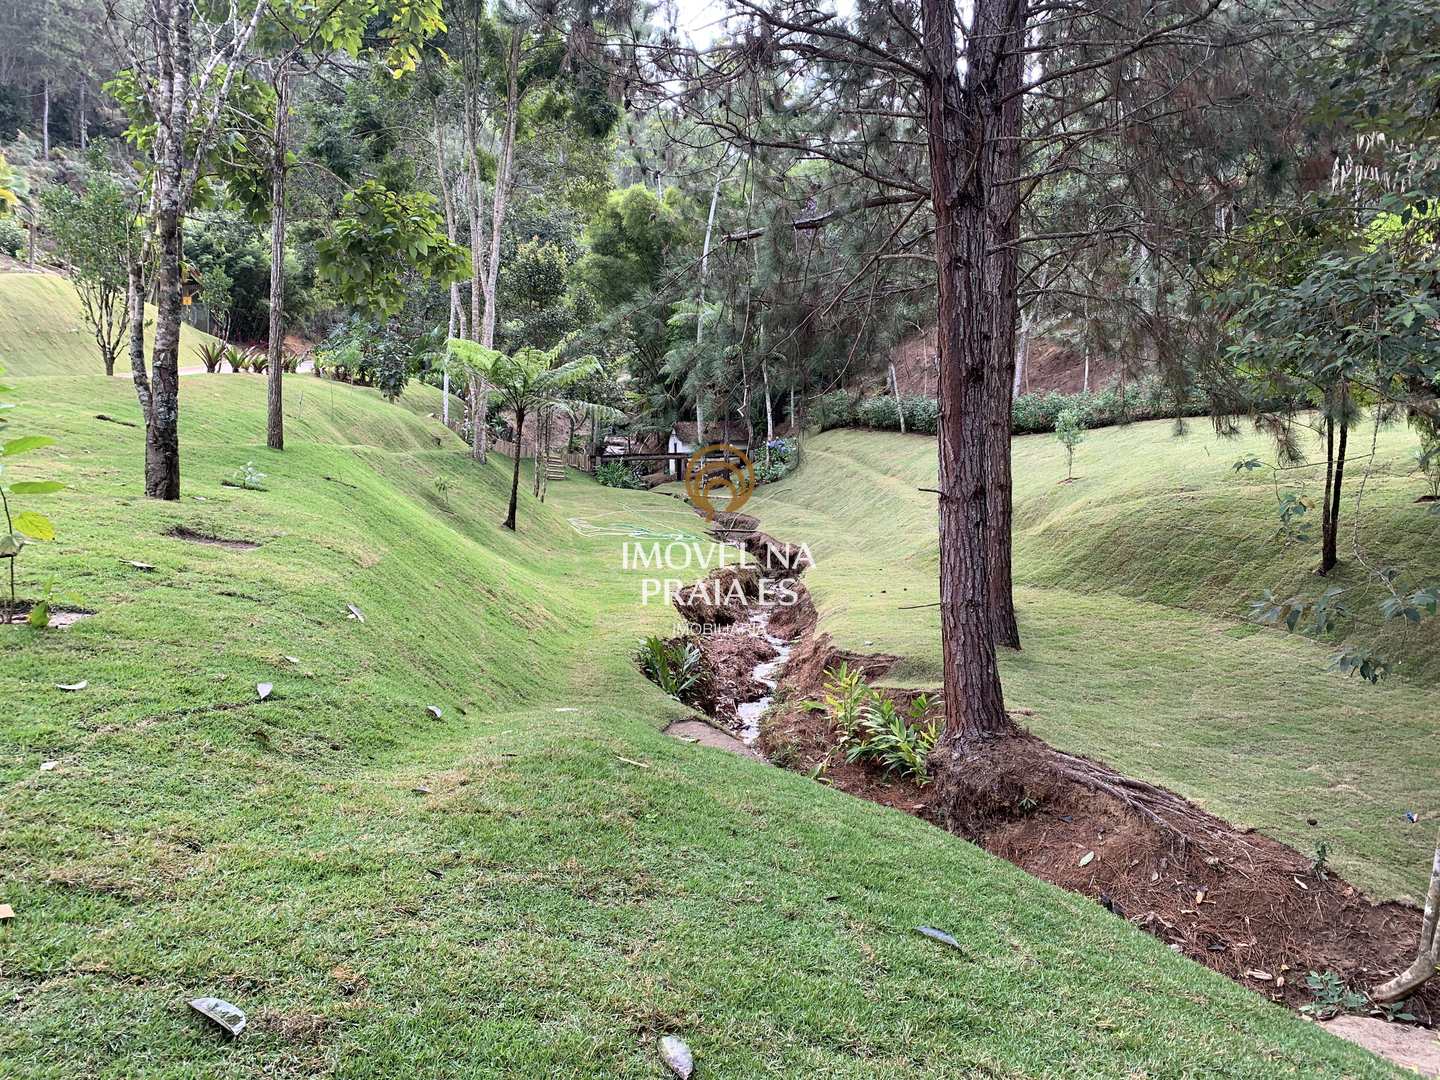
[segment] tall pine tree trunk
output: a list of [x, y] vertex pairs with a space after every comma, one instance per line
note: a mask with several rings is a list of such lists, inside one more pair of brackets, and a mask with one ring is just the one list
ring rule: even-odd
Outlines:
[[275, 116], [272, 136], [271, 187], [272, 216], [271, 227], [271, 262], [268, 333], [267, 444], [271, 450], [284, 450], [283, 417], [284, 263], [286, 224], [285, 191], [287, 165], [286, 158], [288, 143], [288, 75], [282, 71], [275, 82], [276, 97]]
[[997, 57], [1003, 36], [996, 32], [1013, 0], [976, 0], [974, 35], [967, 48], [966, 86], [962, 87], [956, 52], [956, 13], [954, 0], [921, 0], [927, 70], [926, 105], [938, 282], [940, 597], [945, 717], [942, 745], [956, 761], [976, 741], [1012, 730], [1005, 709], [992, 637], [986, 563], [986, 525], [987, 375], [993, 365], [993, 321], [989, 306], [986, 175], [976, 160], [993, 134], [999, 89]]
[[1010, 440], [1018, 322], [1018, 255], [1020, 192], [1022, 54], [1026, 9], [1021, 0], [1008, 0], [1002, 4], [992, 31], [1001, 36], [994, 47], [1002, 52], [997, 63], [995, 124], [981, 151], [982, 183], [988, 187], [987, 208], [991, 251], [987, 279], [995, 294], [992, 307], [993, 333], [990, 368], [987, 373], [986, 538], [989, 607], [995, 645], [1019, 649], [1020, 639], [1013, 595], [1012, 564], [1013, 509]]

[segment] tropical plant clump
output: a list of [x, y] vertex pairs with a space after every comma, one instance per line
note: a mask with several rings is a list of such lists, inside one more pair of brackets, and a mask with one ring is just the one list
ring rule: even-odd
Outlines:
[[659, 636], [651, 635], [642, 641], [637, 660], [646, 676], [669, 696], [679, 701], [685, 701], [697, 685], [703, 673], [700, 649], [693, 643], [682, 639], [669, 642]]
[[837, 739], [836, 745], [848, 762], [871, 762], [887, 774], [897, 776], [923, 786], [930, 782], [928, 759], [939, 740], [941, 725], [939, 717], [926, 719], [932, 705], [925, 695], [919, 695], [903, 711], [892, 698], [866, 685], [861, 671], [843, 662], [837, 667], [826, 670], [820, 701], [806, 703], [809, 708], [827, 712]]
[[597, 482], [604, 486], [623, 489], [644, 490], [649, 486], [637, 469], [623, 462], [613, 461], [604, 461], [596, 467], [594, 475]]

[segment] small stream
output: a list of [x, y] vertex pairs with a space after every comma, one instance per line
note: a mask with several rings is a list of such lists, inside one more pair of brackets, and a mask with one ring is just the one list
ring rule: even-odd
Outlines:
[[794, 649], [794, 642], [778, 638], [769, 632], [769, 626], [773, 613], [773, 606], [757, 607], [746, 624], [752, 633], [762, 638], [778, 651], [774, 659], [757, 664], [752, 671], [753, 678], [767, 687], [770, 692], [756, 701], [737, 704], [737, 719], [740, 725], [739, 736], [747, 746], [753, 745], [759, 737], [761, 717], [771, 705], [780, 674]]

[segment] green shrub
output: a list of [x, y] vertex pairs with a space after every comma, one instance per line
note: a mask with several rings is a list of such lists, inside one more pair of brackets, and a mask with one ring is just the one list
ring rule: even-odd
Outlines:
[[822, 432], [830, 429], [847, 426], [855, 422], [854, 403], [847, 391], [839, 390], [817, 397], [813, 402], [810, 412], [811, 420]]
[[923, 694], [915, 701], [903, 717], [892, 699], [877, 694], [872, 691], [846, 748], [846, 759], [851, 762], [870, 760], [879, 765], [885, 772], [907, 778], [922, 786], [929, 784], [928, 757], [937, 744], [941, 728], [939, 719], [923, 720], [930, 704]]
[[1055, 424], [1055, 435], [1066, 451], [1067, 459], [1067, 480], [1073, 478], [1073, 460], [1075, 449], [1083, 442], [1086, 425], [1086, 416], [1079, 406], [1065, 409], [1057, 416]]
[[778, 438], [769, 441], [753, 454], [753, 465], [756, 484], [774, 483], [790, 474], [798, 466], [799, 456], [796, 440], [792, 438]]
[[616, 461], [604, 461], [597, 466], [594, 474], [597, 482], [604, 486], [625, 489], [644, 489], [649, 486], [636, 469], [622, 462]]
[[653, 634], [642, 641], [637, 660], [646, 676], [672, 698], [683, 701], [687, 695], [698, 683], [702, 673], [700, 650], [694, 643], [683, 640], [668, 642]]
[[917, 697], [903, 715], [892, 699], [865, 685], [862, 672], [843, 663], [837, 668], [827, 669], [820, 702], [805, 702], [807, 708], [828, 712], [837, 736], [837, 744], [849, 762], [871, 761], [887, 773], [907, 778], [922, 786], [929, 784], [928, 758], [938, 741], [941, 728], [939, 718], [927, 722], [924, 718], [931, 706], [924, 694]]
[[26, 248], [28, 241], [25, 231], [15, 220], [11, 215], [0, 215], [0, 253], [14, 257], [19, 257]]

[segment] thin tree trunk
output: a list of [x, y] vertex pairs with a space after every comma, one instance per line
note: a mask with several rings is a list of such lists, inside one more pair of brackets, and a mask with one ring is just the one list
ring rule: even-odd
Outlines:
[[695, 346], [697, 364], [701, 367], [699, 384], [696, 393], [697, 444], [701, 447], [705, 446], [703, 400], [705, 388], [703, 365], [699, 357], [699, 348], [702, 342], [704, 296], [714, 223], [722, 178], [717, 164], [717, 174], [713, 185], [702, 252], [701, 268], [697, 299]]
[[889, 371], [892, 393], [896, 402], [899, 425], [899, 431], [902, 435], [906, 433], [902, 399], [898, 391], [898, 381], [894, 364], [892, 361], [889, 365]]
[[488, 392], [481, 380], [472, 375], [469, 386], [470, 398], [472, 456], [478, 463], [485, 463], [485, 426], [488, 420], [483, 403]]
[[986, 196], [982, 173], [971, 158], [993, 134], [1001, 21], [1008, 0], [976, 0], [974, 33], [967, 49], [966, 85], [962, 91], [955, 40], [955, 0], [922, 0], [921, 8], [927, 66], [926, 104], [938, 285], [939, 407], [939, 479], [940, 601], [945, 717], [943, 743], [957, 761], [973, 741], [1012, 730], [1004, 706], [988, 611], [985, 529], [986, 505], [986, 376], [991, 363], [993, 323], [988, 313]]
[[[1338, 421], [1327, 419], [1327, 467], [1326, 502], [1322, 532], [1322, 561], [1318, 572], [1325, 575], [1338, 564], [1338, 528], [1349, 422], [1346, 412], [1348, 389], [1342, 384], [1337, 394]], [[1337, 423], [1340, 432], [1332, 454], [1329, 444], [1332, 440]]]
[[88, 149], [87, 82], [82, 78], [79, 87], [79, 107], [78, 112], [79, 144], [82, 151]]
[[1405, 971], [1370, 992], [1371, 1001], [1382, 1004], [1401, 1000], [1409, 996], [1434, 975], [1440, 962], [1440, 936], [1437, 932], [1437, 926], [1440, 922], [1440, 845], [1437, 846], [1432, 865], [1432, 872], [1425, 905], [1418, 951], [1415, 959]]
[[522, 410], [516, 410], [516, 440], [514, 450], [514, 457], [511, 489], [507, 517], [503, 524], [512, 531], [516, 531], [516, 520], [520, 472], [521, 444], [525, 414]]
[[151, 397], [145, 354], [143, 267], [138, 257], [130, 260], [127, 266], [127, 291], [126, 300], [129, 312], [129, 354], [132, 377], [148, 431]]
[[50, 154], [50, 84], [47, 76], [42, 81], [42, 149], [43, 159], [48, 161]]
[[497, 295], [502, 233], [508, 202], [519, 105], [519, 70], [523, 30], [518, 25], [512, 29], [507, 61], [507, 91], [505, 121], [497, 167], [493, 201], [489, 257], [484, 286], [484, 319], [481, 334], [481, 345], [493, 349], [497, 311]]
[[1335, 422], [1333, 416], [1327, 413], [1324, 420], [1326, 451], [1326, 471], [1322, 503], [1322, 560], [1317, 572], [1322, 575], [1328, 572], [1335, 564], [1333, 560], [1335, 554], [1332, 538], [1335, 534], [1331, 520], [1335, 465]]
[[288, 127], [288, 74], [283, 71], [278, 74], [275, 86], [276, 95], [275, 116], [272, 138], [271, 185], [272, 218], [271, 223], [271, 263], [268, 334], [267, 412], [267, 446], [273, 450], [284, 450], [283, 415], [284, 267], [286, 224], [285, 192], [287, 167]]
[[151, 404], [147, 427], [145, 492], [148, 497], [174, 501], [180, 498], [180, 469], [178, 427], [178, 360], [181, 316], [181, 275], [182, 239], [178, 197], [177, 193], [169, 196], [162, 195], [155, 225], [158, 253], [156, 288], [157, 312], [151, 368]]
[[766, 415], [766, 462], [768, 467], [770, 459], [770, 444], [775, 440], [775, 430], [773, 404], [768, 375], [768, 364], [762, 348], [762, 376]]
[[[434, 132], [436, 152], [437, 177], [446, 225], [447, 237], [452, 244], [456, 243], [458, 229], [452, 191], [448, 180], [444, 154], [444, 144], [438, 99], [434, 111]], [[448, 336], [452, 338], [460, 336], [462, 313], [459, 282], [452, 282], [449, 287], [450, 293], [450, 307], [448, 327]], [[448, 422], [448, 401], [444, 411]]]

